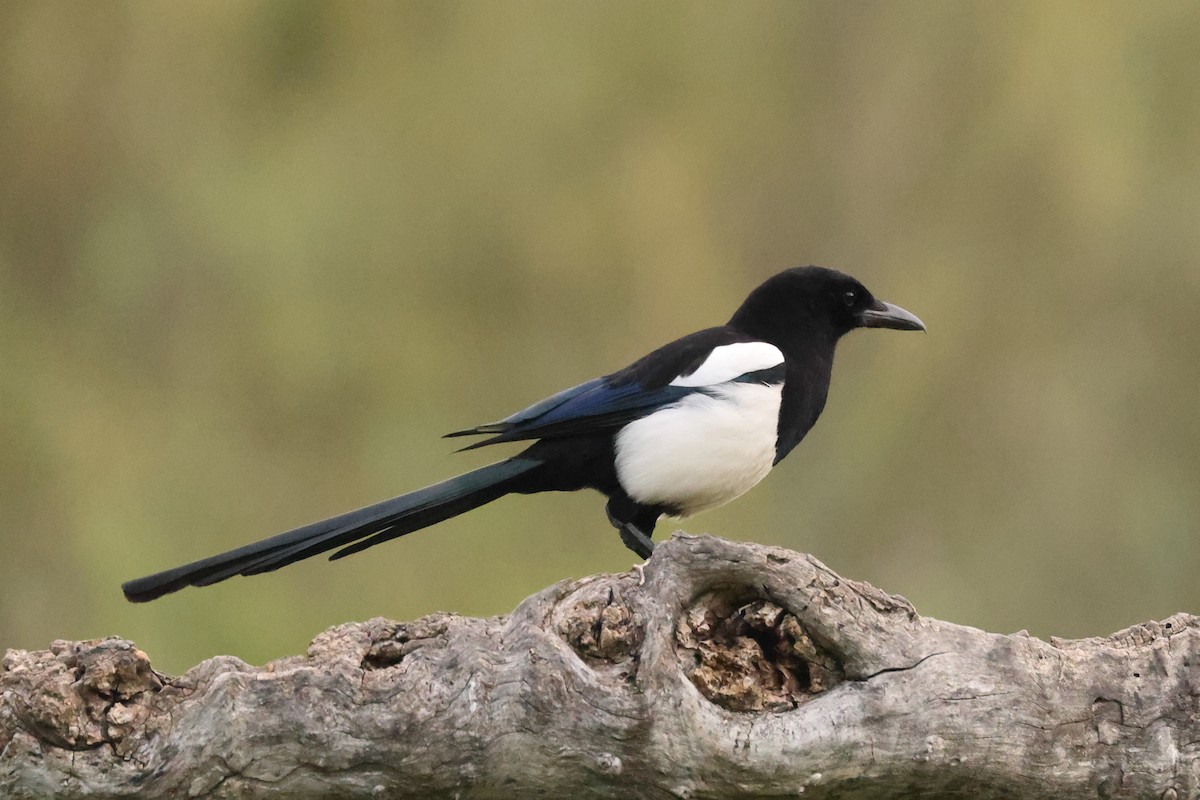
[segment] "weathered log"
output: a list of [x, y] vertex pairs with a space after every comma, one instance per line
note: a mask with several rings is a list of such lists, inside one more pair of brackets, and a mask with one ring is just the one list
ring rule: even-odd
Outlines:
[[214, 797], [513, 798], [525, 797], [724, 798], [797, 796], [827, 798], [1195, 798], [1200, 787], [1200, 619], [1182, 614], [1098, 639], [1045, 642], [1025, 634], [999, 635], [918, 616], [905, 600], [836, 575], [813, 557], [770, 547], [678, 535], [661, 546], [643, 571], [559, 583], [527, 599], [509, 616], [483, 620], [442, 613], [404, 624], [380, 619], [334, 627], [315, 638], [307, 654], [253, 667], [229, 656], [209, 659], [175, 679], [157, 674], [130, 641], [55, 642], [48, 651], [8, 651], [0, 675], [0, 797]]

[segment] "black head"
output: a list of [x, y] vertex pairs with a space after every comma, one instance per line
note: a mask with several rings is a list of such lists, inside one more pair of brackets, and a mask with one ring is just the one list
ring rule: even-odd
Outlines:
[[781, 345], [794, 341], [816, 340], [832, 342], [849, 331], [861, 327], [891, 328], [901, 330], [925, 330], [924, 324], [915, 316], [902, 308], [877, 299], [856, 279], [832, 269], [810, 266], [786, 270], [770, 278], [753, 291], [728, 323], [741, 331]]

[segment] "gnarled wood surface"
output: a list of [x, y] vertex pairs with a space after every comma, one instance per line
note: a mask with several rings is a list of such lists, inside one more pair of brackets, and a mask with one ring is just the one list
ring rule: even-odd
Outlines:
[[1197, 618], [1183, 614], [1099, 639], [1045, 642], [1025, 635], [999, 635], [918, 616], [903, 599], [840, 577], [810, 556], [770, 547], [678, 535], [659, 549], [643, 571], [559, 583], [525, 600], [510, 616], [484, 620], [439, 613], [407, 624], [378, 619], [334, 627], [315, 638], [308, 653], [255, 668], [229, 656], [209, 659], [176, 679], [157, 675], [145, 654], [123, 639], [56, 643], [47, 651], [8, 651], [0, 674], [0, 798], [213, 797], [511, 798], [530, 797], [693, 798], [793, 797], [818, 798], [1193, 798], [1200, 795], [1200, 637]]

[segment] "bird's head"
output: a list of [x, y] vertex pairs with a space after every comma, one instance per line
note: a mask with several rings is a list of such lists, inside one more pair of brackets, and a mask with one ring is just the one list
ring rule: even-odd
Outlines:
[[878, 299], [855, 278], [832, 269], [810, 266], [790, 269], [775, 275], [753, 290], [729, 322], [731, 326], [750, 334], [781, 345], [794, 340], [828, 339], [830, 343], [851, 330], [862, 327], [889, 328], [900, 330], [926, 330], [921, 320], [903, 308]]

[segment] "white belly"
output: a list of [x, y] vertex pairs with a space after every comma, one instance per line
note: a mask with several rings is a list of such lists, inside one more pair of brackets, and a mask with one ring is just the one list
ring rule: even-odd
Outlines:
[[727, 503], [753, 487], [769, 472], [775, 459], [778, 421], [782, 387], [750, 383], [731, 383], [721, 388], [715, 397], [700, 392], [625, 426], [616, 437], [616, 471], [622, 487], [633, 500], [650, 505], [660, 504], [678, 508], [683, 516]]

